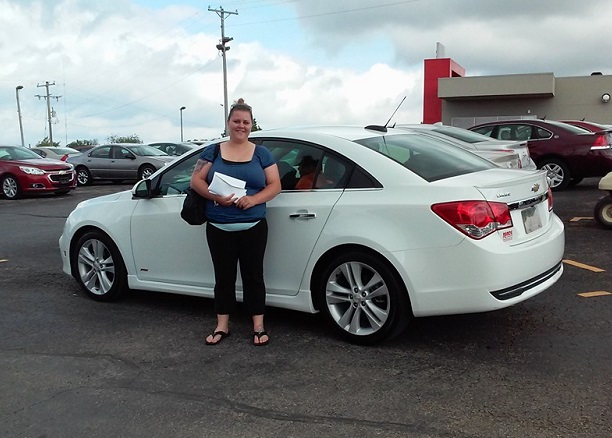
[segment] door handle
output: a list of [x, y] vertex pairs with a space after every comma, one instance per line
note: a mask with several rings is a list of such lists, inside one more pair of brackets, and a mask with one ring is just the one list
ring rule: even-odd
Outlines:
[[311, 219], [316, 218], [316, 214], [314, 213], [294, 213], [289, 216], [292, 219]]

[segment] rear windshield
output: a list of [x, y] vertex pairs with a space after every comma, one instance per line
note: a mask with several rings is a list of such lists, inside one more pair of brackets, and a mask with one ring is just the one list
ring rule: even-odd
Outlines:
[[379, 136], [355, 141], [357, 143], [379, 152], [402, 165], [429, 182], [498, 167], [491, 162], [459, 147], [429, 136], [414, 134], [403, 134], [401, 135], [393, 135]]
[[166, 153], [155, 148], [147, 145], [139, 145], [135, 146], [130, 146], [127, 148], [137, 155], [144, 156], [167, 156]]
[[433, 129], [434, 132], [438, 132], [463, 141], [470, 143], [477, 143], [485, 141], [490, 141], [491, 138], [482, 134], [464, 129], [454, 127], [450, 126], [444, 126]]

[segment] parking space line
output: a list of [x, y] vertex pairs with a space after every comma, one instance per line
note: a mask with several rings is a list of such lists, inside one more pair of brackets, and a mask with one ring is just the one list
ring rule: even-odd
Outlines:
[[8, 259], [0, 259], [0, 263], [4, 262], [8, 262]]
[[592, 291], [594, 292], [590, 292], [580, 293], [576, 295], [586, 298], [603, 296], [610, 295], [612, 295], [612, 293], [605, 291]]
[[595, 218], [591, 217], [572, 217], [574, 218], [570, 219], [570, 222], [577, 222], [581, 220], [592, 220]]
[[566, 264], [591, 271], [596, 273], [605, 272], [605, 270], [600, 268], [595, 267], [578, 262], [572, 260], [566, 259], [562, 261]]

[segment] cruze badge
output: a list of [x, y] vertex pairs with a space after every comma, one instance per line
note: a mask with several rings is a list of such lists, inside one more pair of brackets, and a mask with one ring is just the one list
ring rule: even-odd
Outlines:
[[496, 195], [497, 197], [498, 198], [509, 197], [510, 195], [511, 194], [507, 192], [505, 193], [500, 193]]
[[532, 187], [531, 190], [532, 192], [536, 192], [538, 191], [540, 187], [539, 183], [535, 183]]

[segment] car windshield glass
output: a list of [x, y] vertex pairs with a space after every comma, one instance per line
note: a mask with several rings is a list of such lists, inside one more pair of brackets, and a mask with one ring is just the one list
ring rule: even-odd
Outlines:
[[438, 132], [451, 137], [470, 143], [477, 143], [485, 141], [491, 141], [491, 138], [476, 132], [471, 131], [449, 126], [444, 126], [442, 127], [438, 127], [432, 130]]
[[415, 134], [404, 134], [400, 135], [390, 135], [373, 137], [355, 141], [357, 143], [379, 152], [407, 168], [429, 182], [488, 169], [496, 168], [495, 164], [461, 148], [434, 138]]
[[134, 154], [142, 156], [168, 156], [165, 152], [150, 146], [146, 145], [138, 145], [134, 146], [129, 146], [128, 149], [131, 150]]
[[39, 159], [42, 157], [34, 152], [28, 149], [21, 147], [0, 147], [0, 160], [20, 160], [35, 159]]

